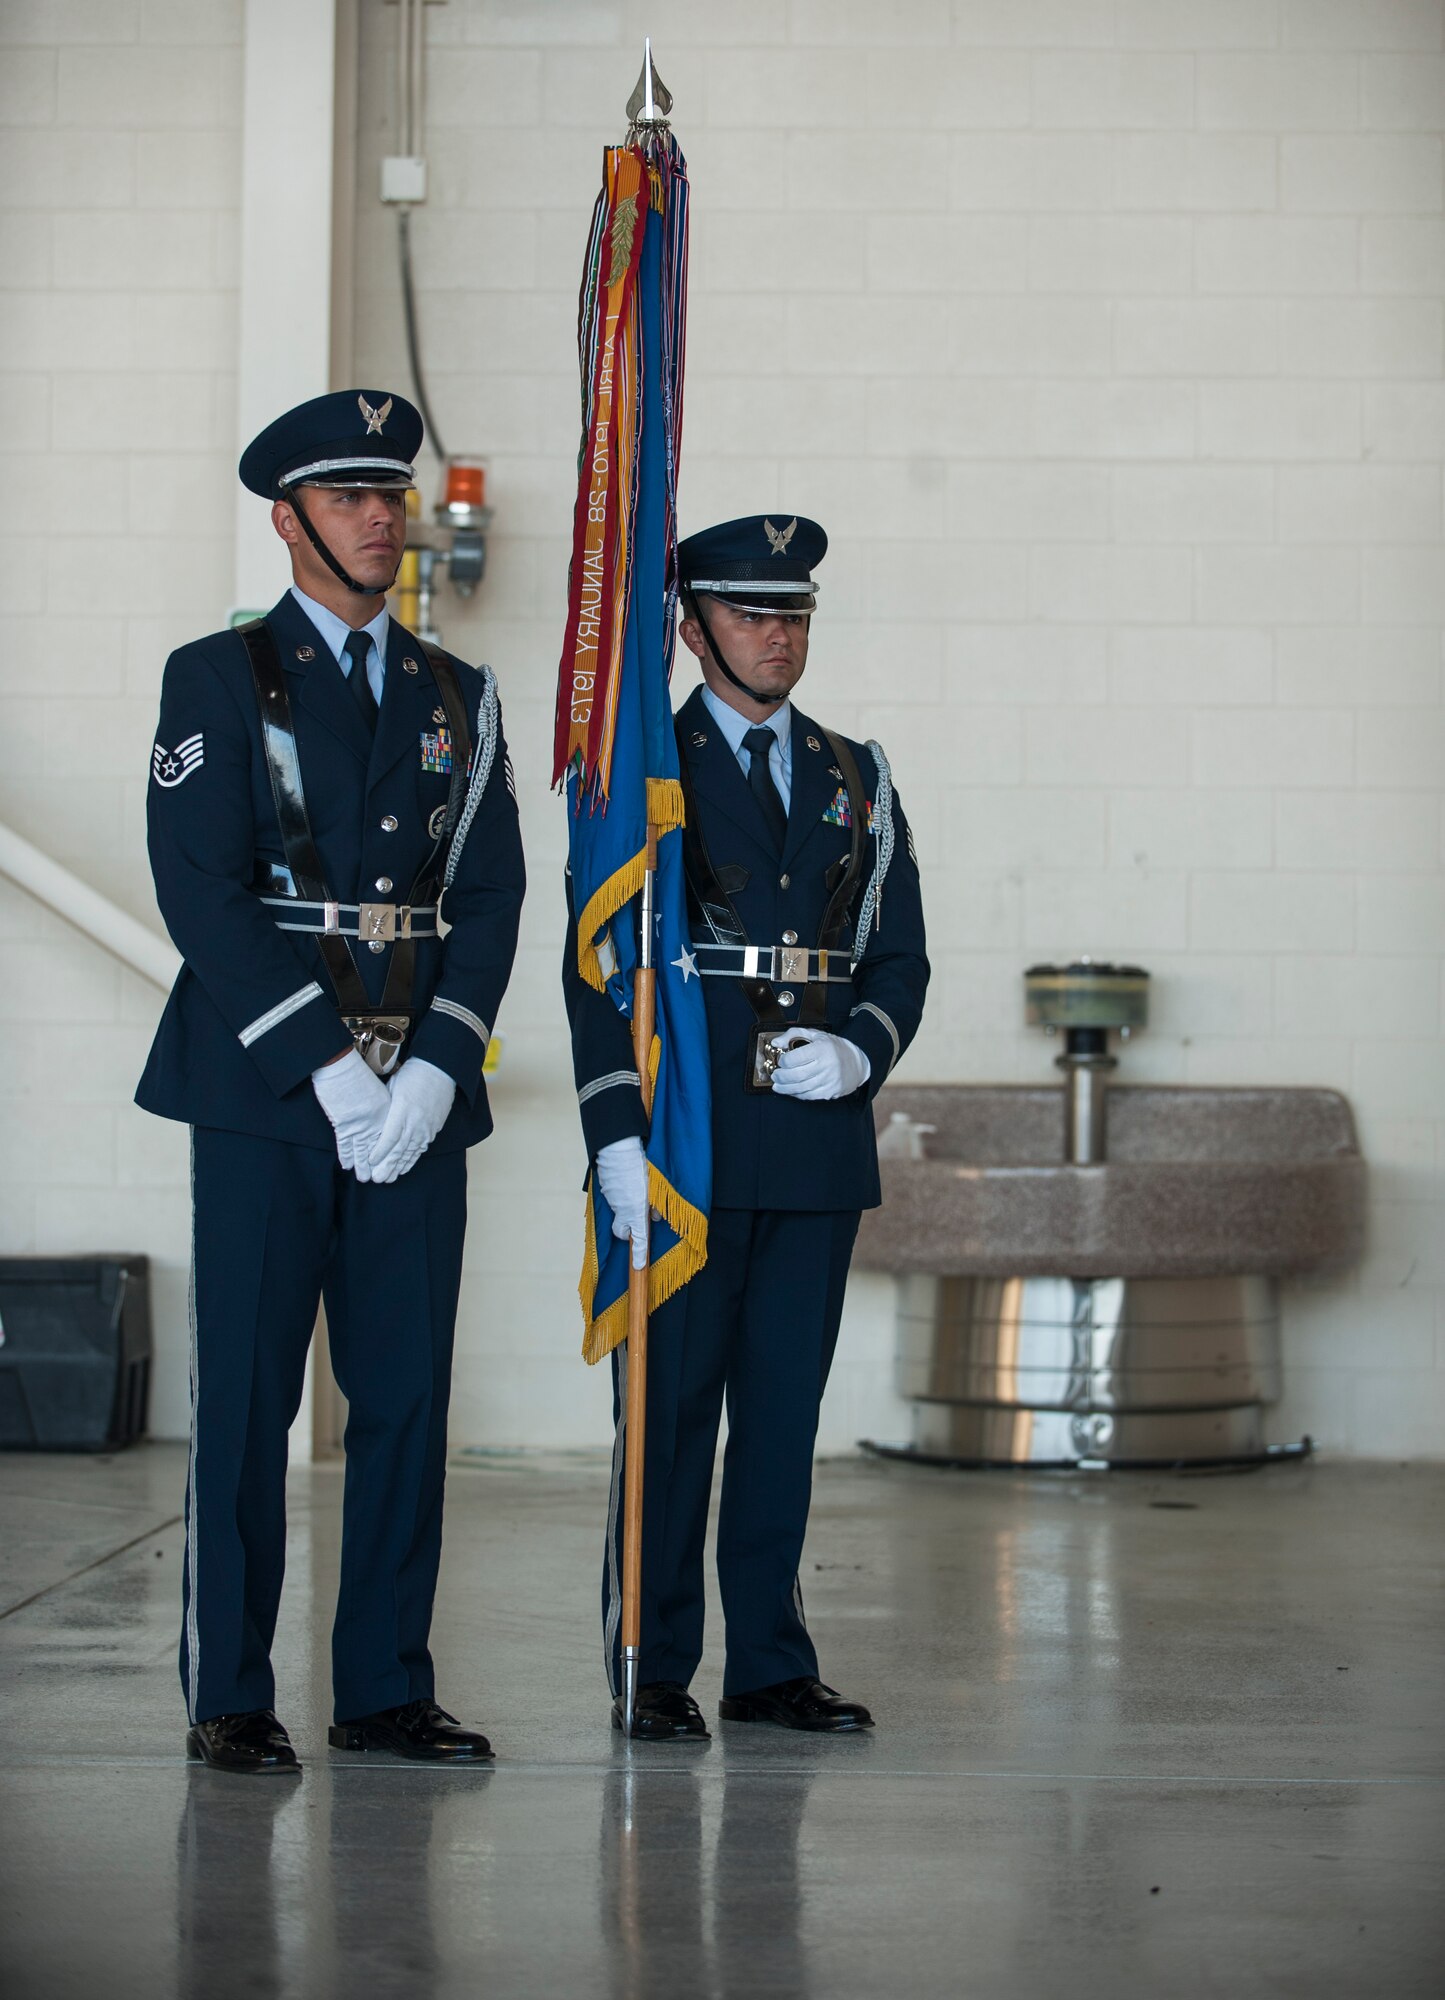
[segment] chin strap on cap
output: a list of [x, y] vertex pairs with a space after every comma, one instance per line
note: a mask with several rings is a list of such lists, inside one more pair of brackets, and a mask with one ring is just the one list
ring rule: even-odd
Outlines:
[[357, 595], [373, 597], [391, 588], [395, 580], [395, 570], [391, 582], [381, 587], [360, 583], [348, 574], [318, 533], [301, 503], [299, 488], [282, 483], [279, 496], [291, 507], [313, 547], [340, 582]]
[[718, 643], [702, 611], [700, 599], [690, 591], [687, 600], [692, 612], [702, 630], [715, 662], [727, 680], [751, 700], [765, 706], [777, 699], [770, 693], [760, 693], [748, 685], [734, 672], [724, 656]]

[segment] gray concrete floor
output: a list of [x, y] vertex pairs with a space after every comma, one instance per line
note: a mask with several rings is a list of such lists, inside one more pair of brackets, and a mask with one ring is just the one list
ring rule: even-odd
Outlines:
[[[186, 1765], [174, 1668], [183, 1454], [155, 1445], [113, 1458], [0, 1457], [0, 1990], [9, 2000], [243, 1995], [428, 2000], [435, 1996], [862, 1996], [1411, 1995], [1441, 1992], [1445, 1715], [1440, 1586], [1445, 1469], [1314, 1464], [1222, 1477], [959, 1475], [862, 1461], [821, 1465], [804, 1585], [827, 1675], [878, 1713], [874, 1735], [835, 1741], [729, 1724], [707, 1745], [628, 1749], [608, 1728], [594, 1607], [605, 1472], [599, 1461], [459, 1460], [453, 1468], [435, 1642], [441, 1700], [494, 1737], [495, 1771], [440, 1773], [328, 1752], [327, 1627], [337, 1556], [340, 1477], [327, 1466], [294, 1479], [291, 1562], [277, 1650], [280, 1708], [307, 1767], [301, 1784], [231, 1781]], [[714, 1657], [694, 1690], [713, 1711], [721, 1675]]]

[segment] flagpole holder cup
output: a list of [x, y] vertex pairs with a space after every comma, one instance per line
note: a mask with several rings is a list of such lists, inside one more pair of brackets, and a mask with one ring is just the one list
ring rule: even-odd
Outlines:
[[789, 1023], [781, 1026], [755, 1025], [749, 1035], [747, 1065], [744, 1080], [744, 1089], [751, 1094], [770, 1094], [783, 1050], [793, 1045], [792, 1038], [797, 1033], [797, 1023]]
[[369, 1015], [344, 1017], [356, 1049], [371, 1070], [383, 1081], [393, 1073], [400, 1063], [403, 1047], [411, 1025], [410, 1015], [388, 1016]]

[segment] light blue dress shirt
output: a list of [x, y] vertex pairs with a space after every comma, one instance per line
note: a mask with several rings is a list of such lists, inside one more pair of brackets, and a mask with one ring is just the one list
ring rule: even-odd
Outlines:
[[351, 655], [345, 651], [345, 644], [354, 629], [364, 630], [372, 640], [367, 660], [368, 679], [379, 710], [384, 687], [386, 649], [389, 625], [389, 612], [386, 605], [365, 628], [352, 628], [335, 613], [306, 594], [293, 584], [290, 592], [332, 651], [344, 677], [349, 678], [352, 662]]
[[746, 777], [750, 769], [751, 753], [745, 748], [743, 740], [749, 729], [761, 725], [773, 732], [775, 740], [769, 759], [770, 772], [786, 813], [791, 805], [791, 736], [792, 716], [791, 703], [786, 701], [760, 725], [756, 725], [719, 698], [712, 689], [704, 685], [701, 692], [704, 704], [722, 732]]

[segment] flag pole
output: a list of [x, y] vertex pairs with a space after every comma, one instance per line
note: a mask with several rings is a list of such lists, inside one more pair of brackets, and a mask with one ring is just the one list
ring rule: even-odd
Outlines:
[[[642, 1268], [629, 1266], [621, 1639], [625, 1736], [632, 1739], [641, 1653], [641, 1575], [647, 1387], [648, 1301], [651, 1247], [646, 1243]], [[633, 1011], [633, 1048], [645, 1115], [652, 1115], [651, 1054], [655, 1023], [654, 910], [658, 831], [656, 822], [649, 822], [641, 903], [639, 950], [634, 976]], [[665, 128], [673, 100], [654, 69], [650, 37], [646, 37], [639, 81], [626, 107], [629, 120], [629, 143], [639, 127]]]
[[[648, 1309], [650, 1250], [645, 1237], [643, 1264], [629, 1266], [621, 1641], [623, 1674], [624, 1732], [629, 1740], [633, 1734], [641, 1645], [641, 1568], [646, 1428]], [[654, 902], [657, 850], [657, 826], [648, 824], [644, 883], [641, 893], [639, 954], [634, 976], [633, 1015], [633, 1048], [645, 1115], [650, 1117], [652, 1105], [651, 1054], [655, 1020], [655, 968], [653, 962]]]

